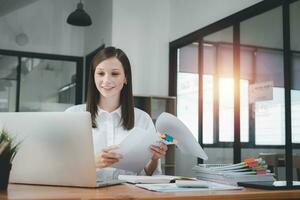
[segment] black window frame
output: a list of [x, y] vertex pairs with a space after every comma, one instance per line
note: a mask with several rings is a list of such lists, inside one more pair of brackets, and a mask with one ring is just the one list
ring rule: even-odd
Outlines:
[[[181, 48], [194, 42], [199, 42], [198, 55], [198, 69], [199, 79], [198, 88], [202, 88], [203, 84], [202, 75], [203, 67], [203, 38], [208, 35], [229, 27], [233, 27], [233, 43], [234, 73], [239, 73], [240, 69], [240, 23], [246, 20], [271, 10], [275, 8], [282, 7], [283, 13], [282, 13], [283, 21], [282, 29], [283, 31], [283, 40], [284, 44], [283, 48], [284, 64], [284, 68], [290, 69], [291, 52], [289, 44], [290, 44], [289, 38], [290, 40], [289, 26], [285, 22], [289, 21], [288, 17], [285, 13], [289, 13], [289, 5], [299, 0], [265, 0], [256, 4], [218, 21], [175, 40], [169, 43], [169, 96], [177, 96], [177, 55], [178, 57], [177, 49]], [[235, 92], [238, 92], [234, 100], [234, 142], [217, 142], [213, 144], [203, 144], [202, 139], [202, 127], [203, 121], [202, 114], [203, 102], [201, 89], [199, 89], [198, 100], [199, 107], [198, 115], [199, 123], [198, 141], [203, 147], [226, 148], [233, 148], [234, 154], [234, 162], [236, 163], [241, 161], [241, 148], [253, 148], [260, 149], [258, 148], [271, 149], [284, 149], [285, 145], [255, 145], [255, 138], [254, 134], [250, 134], [252, 128], [250, 123], [249, 137], [249, 142], [246, 143], [240, 142], [240, 105], [239, 84], [235, 84]], [[291, 79], [291, 74], [285, 72], [285, 96], [290, 93], [286, 90], [290, 90], [290, 83], [286, 81]], [[288, 139], [287, 134], [291, 135], [291, 117], [286, 117], [285, 121], [286, 126], [286, 139]], [[286, 112], [286, 116], [291, 116], [291, 111], [290, 97], [285, 97], [285, 101], [290, 101], [285, 104]], [[292, 144], [290, 148], [300, 149], [300, 144]], [[214, 130], [214, 138], [218, 137]], [[235, 82], [239, 80], [235, 75]], [[214, 116], [216, 116], [216, 112], [214, 109]]]
[[20, 100], [20, 93], [21, 71], [21, 59], [22, 57], [31, 58], [43, 59], [52, 60], [67, 61], [76, 63], [76, 80], [75, 101], [75, 105], [80, 104], [82, 103], [83, 85], [83, 57], [77, 56], [72, 56], [55, 54], [41, 53], [32, 52], [20, 51], [1, 49], [0, 50], [0, 55], [10, 56], [14, 56], [18, 58], [17, 75], [16, 101], [15, 112], [19, 112]]

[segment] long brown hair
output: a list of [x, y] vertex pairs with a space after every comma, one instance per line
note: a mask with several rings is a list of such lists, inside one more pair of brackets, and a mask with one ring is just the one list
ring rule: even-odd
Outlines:
[[106, 47], [100, 51], [93, 57], [90, 68], [89, 73], [89, 77], [86, 107], [86, 110], [91, 113], [92, 121], [92, 127], [95, 128], [97, 127], [96, 122], [96, 118], [98, 109], [97, 106], [100, 99], [100, 93], [97, 89], [95, 82], [94, 75], [96, 68], [101, 62], [105, 60], [113, 57], [117, 59], [121, 62], [125, 75], [127, 84], [124, 84], [120, 94], [121, 116], [121, 122], [124, 129], [129, 130], [133, 128], [134, 124], [134, 109], [133, 102], [132, 85], [131, 66], [128, 58], [126, 54], [120, 49], [113, 47]]

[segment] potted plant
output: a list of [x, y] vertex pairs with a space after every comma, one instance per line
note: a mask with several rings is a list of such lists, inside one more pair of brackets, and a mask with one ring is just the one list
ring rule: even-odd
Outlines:
[[20, 143], [15, 143], [15, 138], [11, 137], [6, 130], [2, 129], [0, 132], [0, 190], [6, 190], [8, 185], [9, 177], [10, 172], [12, 164], [11, 164], [16, 154]]

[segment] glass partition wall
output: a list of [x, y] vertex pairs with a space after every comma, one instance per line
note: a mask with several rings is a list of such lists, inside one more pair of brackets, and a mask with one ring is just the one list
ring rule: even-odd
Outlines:
[[[177, 110], [176, 108], [178, 118], [184, 122], [190, 129], [197, 141], [198, 139], [199, 126], [198, 105], [199, 98], [198, 97], [199, 87], [198, 66], [198, 55], [199, 45], [198, 41], [193, 43], [189, 44], [177, 49], [176, 65], [177, 65], [176, 73], [177, 75], [177, 86], [176, 90], [177, 94]], [[176, 148], [176, 162], [175, 175], [185, 175], [192, 176], [189, 172], [184, 172], [184, 174], [179, 173], [185, 171], [186, 166], [185, 164], [190, 162], [194, 164], [198, 163], [196, 158], [190, 158], [183, 155], [181, 151]]]
[[233, 106], [234, 108], [233, 66], [233, 28], [232, 26], [220, 31], [215, 32], [204, 37], [202, 42], [203, 56], [202, 67], [203, 65], [203, 73], [202, 77], [203, 81], [203, 91], [202, 95], [203, 103], [203, 120], [202, 129], [203, 127], [202, 135], [203, 145], [211, 146], [211, 148], [205, 148], [209, 158], [208, 163], [233, 163], [233, 150], [232, 145], [234, 137], [233, 138], [234, 120], [234, 113]]
[[1, 55], [0, 53], [0, 112], [12, 112], [16, 110], [16, 105], [17, 77], [18, 57], [13, 56]]
[[292, 66], [292, 78], [291, 76], [292, 84], [292, 89], [291, 94], [292, 98], [292, 118], [294, 132], [293, 130], [293, 140], [295, 140], [295, 142], [300, 143], [300, 115], [299, 117], [300, 111], [300, 37], [299, 39], [300, 31], [300, 20], [299, 22], [300, 16], [299, 10], [300, 8], [300, 2], [298, 1], [291, 4], [290, 5], [290, 15], [291, 33], [290, 37], [291, 43], [291, 48], [292, 56], [291, 54], [292, 60], [291, 58]]
[[[300, 37], [299, 39], [300, 31], [300, 12], [299, 14], [300, 6], [300, 0], [295, 2], [289, 5], [290, 13], [290, 30], [291, 52], [291, 109], [291, 123], [292, 125], [291, 130], [292, 134], [291, 138], [294, 146], [300, 143]], [[300, 148], [294, 147], [293, 152], [293, 160], [292, 164], [294, 168], [293, 174], [295, 178], [296, 175], [298, 177], [293, 180], [300, 180]]]
[[[285, 105], [284, 82], [283, 38], [282, 7], [277, 7], [261, 14], [240, 22], [240, 70], [240, 76], [245, 78], [249, 82], [247, 98], [249, 99], [249, 115], [250, 145], [244, 146], [241, 150], [242, 159], [250, 157], [262, 157], [268, 161], [269, 168], [275, 175], [278, 180], [285, 180], [285, 171], [283, 165], [277, 165], [279, 157], [283, 158], [285, 152], [283, 146], [285, 143]], [[275, 21], [277, 23], [271, 23]]]
[[[299, 16], [300, 1], [275, 1], [264, 1], [170, 43], [170, 65], [169, 94], [177, 96], [178, 103], [177, 105], [178, 115], [192, 131], [196, 138], [203, 147], [209, 158], [205, 163], [238, 163], [249, 157], [262, 157], [269, 161], [269, 169], [276, 174], [277, 180], [286, 180], [285, 157], [285, 149], [286, 135], [291, 135], [293, 145], [289, 145], [288, 150], [295, 149], [293, 153], [294, 181], [300, 176], [300, 160], [297, 156], [300, 140], [298, 109], [297, 105], [300, 99], [297, 86], [300, 73], [297, 66], [300, 62], [299, 41], [298, 36], [300, 32]], [[286, 26], [288, 20], [286, 15], [287, 9], [290, 14], [290, 27]], [[287, 35], [292, 38], [289, 42]], [[291, 41], [291, 49], [288, 47]], [[204, 161], [200, 159], [198, 163]]]
[[17, 112], [62, 111], [71, 106], [82, 102], [82, 58], [78, 57], [31, 53], [0, 50], [0, 100], [0, 112]]

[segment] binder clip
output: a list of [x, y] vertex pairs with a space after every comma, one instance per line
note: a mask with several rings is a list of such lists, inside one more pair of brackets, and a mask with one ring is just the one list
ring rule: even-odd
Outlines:
[[162, 141], [163, 142], [168, 145], [171, 144], [176, 144], [177, 142], [177, 140], [171, 136], [165, 133], [164, 134], [160, 134], [160, 137]]

